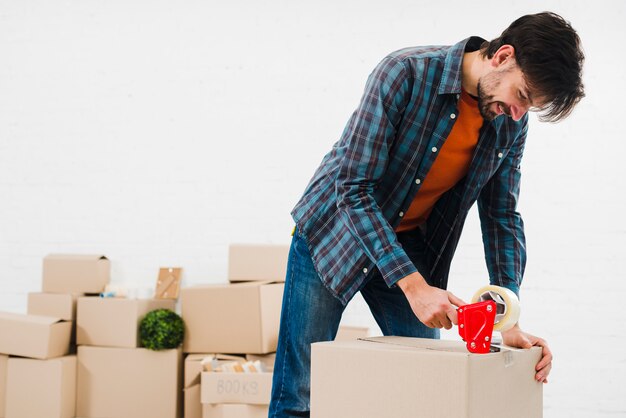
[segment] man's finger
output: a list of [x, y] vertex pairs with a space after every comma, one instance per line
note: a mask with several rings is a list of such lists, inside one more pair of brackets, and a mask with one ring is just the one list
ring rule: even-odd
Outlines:
[[458, 307], [460, 307], [466, 305], [467, 303], [450, 292], [449, 291], [447, 292], [448, 296], [448, 300], [454, 305]]
[[539, 370], [543, 368], [552, 363], [553, 357], [550, 350], [545, 346], [543, 348], [541, 360], [537, 363], [536, 368], [536, 370]]
[[452, 323], [449, 317], [447, 315], [446, 317], [442, 319], [442, 324], [445, 329], [448, 330], [452, 328]]
[[452, 324], [457, 325], [458, 323], [458, 315], [456, 310], [454, 309], [452, 309], [447, 312], [447, 316], [451, 322]]

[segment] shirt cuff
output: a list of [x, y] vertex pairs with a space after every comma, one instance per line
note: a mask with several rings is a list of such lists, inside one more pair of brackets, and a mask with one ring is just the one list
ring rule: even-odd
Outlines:
[[402, 248], [398, 248], [386, 256], [377, 263], [377, 267], [387, 285], [390, 287], [395, 286], [396, 282], [410, 274], [417, 272], [418, 270]]

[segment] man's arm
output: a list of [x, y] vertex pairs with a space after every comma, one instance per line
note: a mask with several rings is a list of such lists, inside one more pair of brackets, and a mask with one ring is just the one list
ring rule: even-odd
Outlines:
[[[516, 210], [519, 195], [521, 174], [520, 168], [527, 132], [527, 117], [525, 117], [522, 131], [496, 173], [482, 190], [478, 202], [485, 253], [491, 284], [508, 288], [519, 295], [519, 290], [522, 280], [526, 262], [526, 253], [525, 238], [522, 218]], [[538, 346], [542, 347], [542, 358], [536, 366], [536, 380], [545, 383], [552, 366], [552, 354], [545, 340], [524, 332], [517, 323], [512, 329], [502, 332], [503, 342], [507, 345], [523, 348]]]
[[374, 197], [374, 190], [390, 164], [390, 151], [414, 86], [413, 76], [403, 62], [388, 56], [376, 68], [369, 77], [361, 103], [353, 115], [343, 135], [348, 144], [347, 152], [339, 171], [336, 186], [340, 216], [369, 258], [375, 263], [387, 285], [397, 284], [403, 291], [417, 317], [429, 327], [450, 328], [452, 323], [456, 323], [456, 311], [453, 305], [465, 304], [449, 292], [429, 286], [411, 261], [398, 241], [395, 231], [384, 216]]
[[518, 295], [526, 263], [526, 250], [525, 237], [522, 218], [516, 210], [519, 196], [521, 175], [520, 166], [526, 139], [528, 116], [523, 119], [523, 126], [521, 132], [494, 175], [483, 188], [478, 199], [478, 209], [480, 218], [485, 256], [491, 284], [508, 288]]
[[389, 287], [417, 270], [398, 241], [395, 232], [374, 198], [374, 190], [390, 164], [390, 152], [406, 107], [410, 99], [414, 83], [413, 76], [403, 61], [393, 57], [386, 57], [369, 76], [362, 99], [344, 131], [342, 140], [346, 143], [347, 151], [339, 170], [335, 185], [340, 216], [361, 248], [376, 265]]

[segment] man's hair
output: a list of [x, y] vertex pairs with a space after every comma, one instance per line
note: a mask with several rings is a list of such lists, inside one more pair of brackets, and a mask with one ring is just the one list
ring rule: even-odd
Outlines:
[[510, 45], [514, 47], [516, 61], [522, 72], [531, 91], [548, 100], [541, 109], [540, 120], [554, 122], [560, 121], [569, 115], [575, 106], [585, 95], [582, 80], [582, 68], [584, 60], [580, 39], [576, 32], [566, 20], [551, 11], [523, 16], [516, 20], [497, 38], [481, 45], [481, 54], [491, 59], [502, 45]]

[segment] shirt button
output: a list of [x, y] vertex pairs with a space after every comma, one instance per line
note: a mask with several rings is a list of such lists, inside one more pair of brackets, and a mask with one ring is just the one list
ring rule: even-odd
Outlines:
[[405, 212], [400, 211], [399, 213], [399, 217], [403, 217], [404, 213]]
[[437, 152], [437, 147], [432, 147], [432, 149], [431, 149], [433, 153], [436, 152]]
[[363, 268], [363, 273], [366, 274], [367, 274], [368, 270], [367, 268]]
[[419, 178], [415, 180], [415, 184], [419, 184], [418, 185], [422, 182], [421, 181]]
[[456, 118], [456, 114], [455, 113], [451, 113], [450, 116], [451, 119], [455, 119]]
[[501, 152], [499, 153], [498, 154], [498, 158], [502, 158], [503, 157], [503, 153]]

